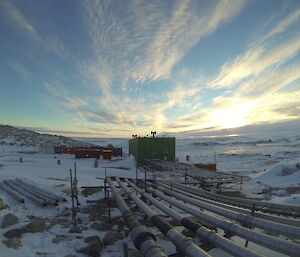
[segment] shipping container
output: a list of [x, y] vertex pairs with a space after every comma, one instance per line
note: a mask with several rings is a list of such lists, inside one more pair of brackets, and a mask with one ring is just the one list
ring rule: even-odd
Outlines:
[[194, 166], [198, 168], [210, 170], [215, 171], [217, 170], [216, 164], [211, 163], [207, 164], [199, 163], [195, 163]]
[[76, 149], [75, 152], [75, 157], [76, 159], [83, 158], [93, 158], [100, 159], [100, 151], [96, 149]]
[[103, 149], [102, 154], [103, 152], [103, 159], [107, 160], [111, 160], [112, 156], [112, 150], [110, 149]]

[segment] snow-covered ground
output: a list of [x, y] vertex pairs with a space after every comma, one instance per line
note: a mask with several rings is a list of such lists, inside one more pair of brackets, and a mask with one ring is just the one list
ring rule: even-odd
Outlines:
[[[69, 187], [69, 169], [74, 170], [74, 162], [76, 162], [78, 186], [103, 186], [103, 180], [98, 178], [105, 177], [105, 169], [108, 176], [136, 177], [135, 160], [131, 157], [115, 158], [111, 161], [99, 160], [98, 167], [94, 168], [94, 159], [74, 159], [74, 155], [61, 154], [61, 155], [34, 153], [23, 153], [28, 150], [33, 151], [38, 150], [33, 146], [28, 147], [12, 145], [4, 143], [0, 146], [0, 175], [1, 179], [21, 178], [40, 187], [57, 194], [62, 194], [69, 200], [56, 207], [42, 208], [28, 201], [23, 205], [18, 203], [0, 189], [0, 197], [9, 208], [0, 210], [0, 225], [6, 213], [11, 213], [19, 217], [19, 223], [5, 228], [1, 228], [0, 239], [0, 256], [6, 257], [11, 256], [65, 256], [69, 255], [76, 256], [85, 256], [75, 251], [85, 245], [81, 238], [96, 235], [102, 239], [105, 235], [105, 231], [98, 231], [91, 227], [94, 222], [89, 221], [89, 215], [82, 213], [78, 214], [83, 222], [82, 226], [87, 228], [79, 234], [69, 233], [70, 216], [68, 212], [71, 205], [68, 193]], [[244, 194], [254, 196], [268, 196], [269, 201], [291, 204], [300, 204], [300, 167], [296, 164], [300, 162], [300, 137], [282, 138], [268, 138], [262, 139], [243, 137], [220, 137], [215, 138], [180, 139], [176, 141], [176, 156], [180, 162], [186, 162], [186, 155], [190, 155], [190, 164], [201, 162], [205, 163], [214, 162], [216, 157], [218, 169], [229, 173], [233, 172], [254, 178], [241, 184], [232, 189], [241, 189]], [[43, 217], [46, 221], [47, 231], [39, 233], [24, 233], [21, 238], [22, 246], [16, 249], [6, 247], [2, 242], [5, 238], [4, 233], [11, 229], [24, 227], [30, 220], [30, 216]], [[123, 147], [125, 155], [128, 151], [128, 139], [94, 139], [75, 138], [83, 141], [104, 146], [110, 143], [117, 147]], [[100, 256], [121, 256], [122, 248], [122, 239], [113, 245], [105, 247]], [[86, 198], [80, 194], [79, 199], [82, 208], [87, 208], [86, 200], [103, 198], [104, 194], [102, 190]], [[60, 235], [68, 236], [58, 244], [52, 241]], [[112, 214], [116, 216], [121, 215], [115, 208]], [[169, 243], [165, 243], [167, 250], [171, 252]], [[216, 252], [216, 256], [222, 256], [214, 249], [211, 253]], [[130, 240], [125, 239], [128, 243], [132, 247]], [[11, 143], [14, 139], [10, 139], [6, 143]], [[21, 156], [24, 162], [19, 162]], [[59, 159], [61, 164], [56, 164]]]

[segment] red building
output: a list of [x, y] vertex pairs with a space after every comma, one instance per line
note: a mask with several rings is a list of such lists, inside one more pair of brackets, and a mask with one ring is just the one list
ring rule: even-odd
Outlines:
[[76, 159], [83, 158], [93, 158], [100, 159], [100, 150], [94, 149], [76, 149], [75, 152], [75, 157]]

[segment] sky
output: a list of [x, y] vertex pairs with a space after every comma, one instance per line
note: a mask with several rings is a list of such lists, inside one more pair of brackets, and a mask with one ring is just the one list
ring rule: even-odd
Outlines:
[[238, 132], [251, 127], [252, 131], [273, 128], [272, 133], [296, 130], [300, 129], [300, 0], [282, 0], [206, 0], [143, 0], [80, 0], [0, 0], [0, 123], [64, 135], [100, 137], [129, 137], [133, 134], [144, 136], [155, 130], [159, 134], [178, 135], [182, 137]]

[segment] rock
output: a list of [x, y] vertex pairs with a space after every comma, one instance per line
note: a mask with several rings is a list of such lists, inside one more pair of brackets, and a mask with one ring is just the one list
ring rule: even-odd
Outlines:
[[77, 251], [81, 253], [82, 253], [88, 256], [95, 257], [101, 256], [100, 255], [100, 253], [103, 248], [103, 244], [101, 240], [98, 236], [91, 236], [86, 238], [85, 237], [84, 241], [89, 244], [85, 247]]
[[22, 229], [11, 229], [13, 230], [8, 230], [10, 231], [5, 232], [4, 236], [7, 238], [11, 239], [17, 237], [15, 238], [20, 238], [23, 232]]
[[0, 210], [8, 208], [8, 206], [4, 204], [3, 200], [0, 198]]
[[86, 197], [93, 194], [97, 192], [101, 192], [102, 190], [102, 188], [84, 188], [81, 192], [81, 194], [85, 196]]
[[128, 257], [142, 257], [144, 256], [142, 252], [138, 250], [134, 249], [128, 248]]
[[64, 235], [57, 235], [56, 237], [52, 239], [52, 242], [56, 244], [57, 244], [63, 241], [68, 241], [72, 240], [68, 237]]
[[104, 246], [105, 245], [112, 245], [117, 241], [123, 239], [123, 235], [121, 234], [123, 233], [110, 231], [106, 233], [103, 239]]
[[3, 240], [2, 243], [6, 245], [8, 248], [12, 248], [17, 249], [22, 246], [21, 240], [18, 238], [15, 237], [7, 240]]
[[31, 232], [29, 233], [44, 232], [46, 228], [46, 225], [45, 220], [44, 220], [40, 218], [36, 217], [37, 218], [34, 218], [24, 227], [23, 228], [24, 233]]
[[72, 227], [69, 229], [69, 233], [81, 233], [82, 232], [80, 228], [76, 227]]
[[14, 215], [10, 213], [8, 213], [3, 219], [1, 226], [2, 228], [6, 228], [7, 227], [18, 223], [19, 221], [18, 217], [17, 217]]

